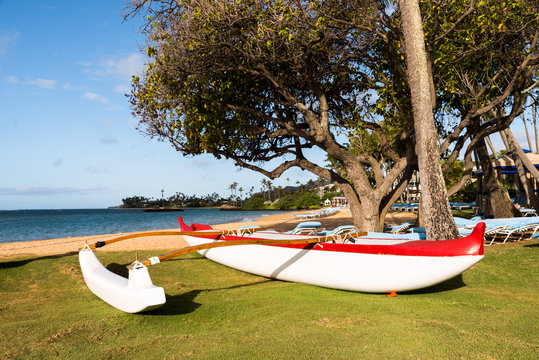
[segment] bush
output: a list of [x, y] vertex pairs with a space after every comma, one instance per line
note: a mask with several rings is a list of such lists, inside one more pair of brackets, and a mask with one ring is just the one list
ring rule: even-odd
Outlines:
[[244, 203], [241, 207], [242, 210], [262, 210], [265, 208], [264, 203], [264, 199], [261, 197], [256, 196], [252, 197]]
[[315, 206], [319, 206], [320, 202], [320, 197], [314, 193], [310, 192], [306, 192], [302, 194], [301, 194], [297, 200], [296, 199], [296, 204], [297, 208], [309, 208]]
[[287, 209], [291, 209], [295, 208], [296, 204], [296, 200], [294, 196], [293, 195], [287, 194], [279, 199], [275, 205], [275, 208], [280, 210]]
[[471, 202], [476, 200], [477, 192], [477, 182], [473, 182], [469, 181], [464, 187], [455, 194], [449, 198], [450, 201], [455, 202]]

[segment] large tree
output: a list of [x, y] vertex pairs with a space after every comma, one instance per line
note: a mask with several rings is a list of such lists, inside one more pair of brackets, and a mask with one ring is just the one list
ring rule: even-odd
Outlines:
[[[239, 166], [261, 172], [271, 178], [276, 178], [289, 168], [296, 166], [329, 180], [341, 189], [349, 201], [356, 225], [362, 229], [379, 230], [388, 207], [396, 200], [412, 173], [415, 162], [413, 143], [409, 136], [413, 130], [411, 111], [392, 110], [389, 97], [377, 104], [370, 98], [387, 96], [372, 92], [397, 82], [401, 92], [406, 93], [404, 72], [388, 70], [392, 66], [401, 66], [385, 62], [391, 57], [400, 58], [401, 50], [388, 44], [384, 34], [376, 31], [381, 10], [373, 1], [220, 1], [151, 2], [148, 27], [149, 45], [146, 52], [154, 61], [150, 63], [143, 79], [136, 79], [131, 100], [142, 127], [149, 135], [169, 140], [183, 154], [196, 154], [204, 152], [233, 159]], [[335, 166], [330, 168], [309, 159], [309, 151], [313, 148], [322, 149]], [[280, 162], [272, 169], [264, 168], [271, 160]]]
[[[294, 165], [329, 180], [340, 188], [349, 200], [356, 225], [365, 230], [379, 230], [388, 207], [398, 198], [417, 165], [413, 117], [399, 12], [370, 0], [290, 1], [253, 0], [249, 1], [154, 1], [134, 1], [131, 14], [147, 11], [148, 56], [152, 59], [143, 77], [135, 78], [131, 101], [143, 131], [171, 143], [184, 154], [208, 153], [234, 159], [237, 165], [258, 171], [273, 179]], [[496, 17], [487, 18], [484, 32], [478, 23], [491, 10], [480, 3], [460, 0], [444, 7], [445, 1], [421, 1], [427, 48], [427, 67], [432, 68], [429, 93], [436, 102], [435, 116], [440, 158], [445, 155], [448, 168], [464, 150], [467, 172], [471, 172], [471, 152], [486, 136], [506, 128], [518, 113], [520, 99], [515, 95], [530, 83], [532, 69], [537, 60], [532, 33], [537, 27], [537, 19], [524, 0], [510, 0], [521, 7], [507, 11], [513, 21], [500, 27]], [[495, 108], [515, 104], [507, 116], [481, 124], [480, 118]], [[308, 159], [312, 148], [325, 151], [332, 166], [325, 166]], [[501, 6], [502, 0], [491, 0], [492, 5]], [[470, 36], [479, 45], [470, 47]], [[277, 163], [276, 167], [269, 169], [267, 163]], [[505, 51], [491, 53], [501, 46]], [[459, 182], [449, 193], [460, 187]]]
[[[525, 96], [536, 88], [538, 58], [537, 43], [539, 32], [539, 10], [535, 1], [527, 0], [431, 0], [422, 2], [427, 48], [433, 71], [433, 83], [436, 90], [436, 119], [439, 129], [445, 129], [440, 141], [440, 150], [448, 154], [448, 160], [444, 164], [444, 171], [461, 155], [465, 157], [466, 175], [447, 192], [452, 195], [465, 184], [472, 172], [472, 155], [475, 150], [483, 167], [483, 173], [492, 173], [491, 160], [484, 144], [487, 136], [507, 129], [512, 122], [522, 112]], [[489, 200], [489, 214], [499, 217], [511, 216], [514, 209], [509, 198], [500, 186], [495, 177], [488, 177], [485, 182]]]

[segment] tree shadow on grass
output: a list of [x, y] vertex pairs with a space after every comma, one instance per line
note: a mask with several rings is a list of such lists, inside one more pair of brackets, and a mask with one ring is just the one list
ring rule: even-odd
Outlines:
[[204, 292], [223, 291], [239, 288], [259, 285], [274, 281], [273, 279], [264, 279], [259, 281], [245, 284], [233, 285], [233, 286], [211, 289], [196, 289], [178, 295], [166, 296], [166, 303], [162, 307], [142, 313], [144, 315], [178, 315], [187, 314], [192, 312], [199, 308], [202, 304], [194, 302], [198, 295]]
[[8, 269], [23, 266], [31, 262], [40, 260], [51, 259], [56, 259], [69, 256], [78, 255], [79, 251], [70, 251], [72, 252], [68, 252], [61, 254], [57, 254], [38, 257], [21, 260], [17, 260], [4, 262], [0, 262], [0, 269]]

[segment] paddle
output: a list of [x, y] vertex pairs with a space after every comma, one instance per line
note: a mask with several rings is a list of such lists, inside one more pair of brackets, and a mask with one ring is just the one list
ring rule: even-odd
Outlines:
[[[152, 257], [141, 262], [137, 261], [127, 266], [128, 270], [137, 264], [141, 264], [147, 267], [154, 265], [162, 261], [168, 260], [188, 253], [208, 249], [221, 247], [241, 245], [249, 245], [253, 244], [264, 245], [297, 244], [302, 244], [323, 242], [329, 239], [334, 240], [343, 240], [347, 238], [363, 236], [368, 234], [365, 232], [356, 232], [335, 236], [335, 235], [312, 237], [296, 239], [287, 239], [283, 240], [269, 239], [260, 239], [260, 238], [240, 240], [235, 240], [207, 243], [184, 248], [158, 256]], [[185, 234], [188, 235], [208, 235], [203, 231], [198, 231], [193, 234]]]
[[141, 232], [132, 234], [124, 235], [119, 237], [104, 241], [99, 241], [94, 244], [88, 246], [91, 250], [98, 248], [117, 242], [129, 239], [140, 237], [158, 236], [177, 235], [209, 235], [209, 236], [237, 234], [242, 235], [245, 233], [251, 233], [251, 232], [263, 230], [263, 227], [259, 226], [253, 227], [248, 227], [244, 229], [232, 230], [218, 230], [196, 231], [171, 231], [167, 230], [159, 231]]

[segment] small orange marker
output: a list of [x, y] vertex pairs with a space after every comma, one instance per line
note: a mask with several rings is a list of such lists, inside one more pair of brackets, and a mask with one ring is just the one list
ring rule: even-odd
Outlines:
[[391, 291], [387, 294], [386, 295], [387, 298], [395, 297], [397, 296], [397, 292], [395, 291]]

